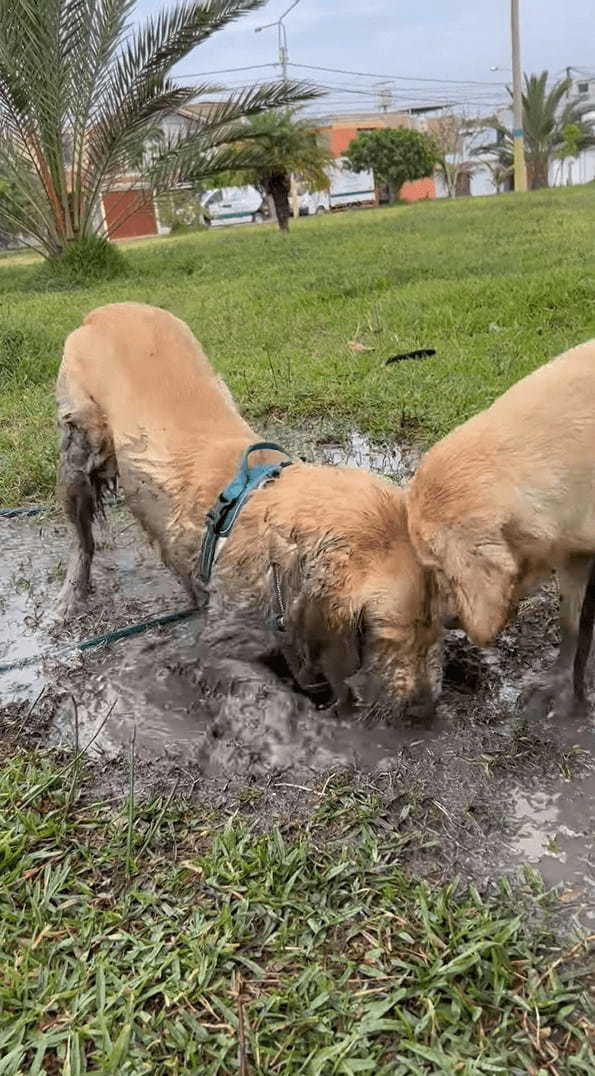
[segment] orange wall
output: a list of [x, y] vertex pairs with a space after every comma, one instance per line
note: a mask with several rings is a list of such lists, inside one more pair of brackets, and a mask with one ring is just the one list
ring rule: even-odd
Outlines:
[[401, 189], [400, 194], [400, 199], [407, 202], [415, 202], [421, 200], [436, 198], [436, 192], [433, 178], [429, 177], [405, 183]]
[[[357, 136], [359, 128], [353, 125], [347, 126], [334, 126], [322, 129], [328, 140], [331, 153], [336, 157], [342, 156], [346, 151], [351, 141]], [[434, 181], [431, 177], [403, 184], [400, 194], [400, 198], [405, 201], [410, 202], [427, 199], [434, 199], [436, 195]], [[381, 122], [374, 123], [373, 121], [366, 124], [366, 129], [374, 128], [381, 129], [386, 125]]]
[[332, 127], [327, 129], [329, 140], [331, 153], [336, 157], [342, 156], [346, 151], [351, 141], [356, 137], [358, 132], [357, 127], [353, 126], [347, 127]]

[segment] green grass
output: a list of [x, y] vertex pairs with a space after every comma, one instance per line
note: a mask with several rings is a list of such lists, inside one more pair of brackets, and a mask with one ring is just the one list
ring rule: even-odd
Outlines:
[[[381, 817], [378, 804], [336, 781], [325, 790], [314, 818], [257, 835], [244, 820], [227, 820], [189, 803], [167, 801], [121, 808], [78, 801], [86, 772], [59, 770], [49, 756], [17, 753], [7, 758], [0, 774], [0, 864], [0, 1075], [5, 1076], [97, 1072], [131, 1076], [192, 1073], [208, 1076], [241, 1073], [294, 1076], [434, 1074], [593, 1073], [595, 1057], [588, 1041], [593, 1013], [587, 999], [587, 957], [581, 944], [564, 953], [541, 928], [526, 926], [518, 903], [503, 886], [496, 904], [474, 892], [412, 880], [398, 865], [407, 837]], [[542, 903], [535, 882], [527, 881], [524, 908]]]
[[[128, 275], [114, 282], [70, 290], [48, 290], [34, 261], [19, 256], [0, 260], [0, 504], [50, 496], [54, 485], [55, 449], [52, 385], [65, 335], [97, 304], [129, 298], [162, 305], [188, 321], [231, 386], [243, 409], [256, 421], [282, 417], [295, 424], [307, 417], [331, 414], [339, 432], [352, 422], [372, 433], [429, 441], [489, 402], [515, 380], [550, 357], [594, 334], [595, 186], [487, 199], [435, 203], [297, 222], [286, 242], [269, 226], [219, 231], [135, 245], [127, 248]], [[436, 346], [437, 359], [384, 368], [383, 361], [389, 354], [419, 346]], [[357, 352], [349, 346], [355, 340], [374, 350]]]

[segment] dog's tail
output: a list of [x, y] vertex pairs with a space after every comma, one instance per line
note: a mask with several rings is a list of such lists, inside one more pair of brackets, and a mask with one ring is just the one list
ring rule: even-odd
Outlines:
[[595, 623], [595, 558], [594, 556], [585, 592], [580, 617], [577, 644], [574, 661], [573, 674], [573, 685], [575, 698], [580, 702], [585, 702], [585, 672], [592, 644], [594, 623]]
[[436, 354], [436, 350], [432, 348], [421, 348], [412, 351], [393, 355], [388, 358], [385, 362], [385, 365], [389, 365], [395, 363], [408, 360], [416, 360], [432, 356]]

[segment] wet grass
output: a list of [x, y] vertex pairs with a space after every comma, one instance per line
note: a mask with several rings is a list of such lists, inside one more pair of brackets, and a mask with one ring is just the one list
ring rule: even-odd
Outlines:
[[[352, 423], [371, 433], [428, 442], [488, 403], [511, 383], [550, 357], [594, 334], [595, 192], [592, 187], [450, 203], [432, 203], [297, 222], [286, 242], [269, 226], [223, 230], [129, 246], [127, 277], [94, 287], [52, 290], [31, 258], [20, 256], [0, 260], [0, 504], [52, 496], [55, 466], [53, 383], [64, 338], [90, 308], [113, 300], [132, 299], [163, 305], [189, 322], [228, 381], [245, 412], [261, 423], [272, 416], [293, 423], [331, 413], [338, 433]], [[437, 348], [437, 358], [385, 367], [384, 360], [393, 353], [426, 346]]]
[[276, 1074], [319, 1076], [373, 1074], [593, 1073], [595, 1058], [588, 1036], [594, 1031], [588, 997], [588, 956], [582, 944], [561, 950], [540, 926], [528, 927], [526, 913], [544, 903], [535, 881], [528, 876], [522, 903], [503, 886], [496, 902], [481, 898], [476, 891], [413, 880], [398, 866], [405, 842], [418, 837], [387, 822], [374, 799], [337, 780], [320, 790], [318, 808], [309, 822], [290, 822], [263, 835], [251, 830], [247, 814], [227, 818], [184, 801], [136, 802], [131, 792], [127, 806], [82, 802], [85, 767], [60, 768], [50, 755], [15, 752], [6, 756], [0, 778], [2, 888], [0, 892], [0, 1074], [101, 1072], [135, 1076], [145, 1073]]

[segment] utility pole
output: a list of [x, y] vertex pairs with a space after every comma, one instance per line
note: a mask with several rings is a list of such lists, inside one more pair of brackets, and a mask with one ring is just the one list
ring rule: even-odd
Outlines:
[[[286, 84], [288, 80], [288, 50], [287, 33], [284, 21], [287, 16], [300, 2], [300, 0], [294, 0], [281, 16], [275, 21], [255, 28], [256, 33], [272, 27], [277, 27], [278, 45], [278, 58], [282, 73], [282, 80]], [[290, 196], [292, 211], [292, 216], [296, 219], [299, 215], [299, 206], [297, 188], [293, 174], [290, 177], [290, 183], [291, 187]]]
[[513, 93], [513, 134], [514, 156], [514, 188], [515, 192], [527, 190], [527, 184], [524, 145], [522, 92], [522, 75], [520, 51], [519, 24], [519, 0], [511, 0], [511, 33], [512, 55]]

